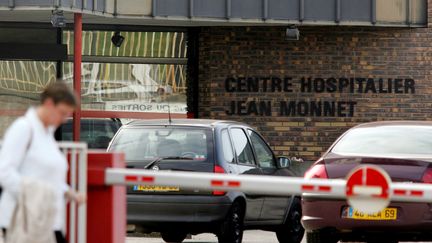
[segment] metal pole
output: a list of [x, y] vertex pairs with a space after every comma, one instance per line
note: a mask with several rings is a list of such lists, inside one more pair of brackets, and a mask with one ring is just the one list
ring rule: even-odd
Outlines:
[[305, 8], [304, 4], [305, 6], [304, 0], [298, 0], [300, 1], [299, 4], [299, 21], [302, 22], [304, 20], [305, 16]]
[[407, 14], [406, 21], [407, 25], [410, 26], [412, 21], [411, 20], [411, 16], [412, 18], [411, 14], [412, 6], [412, 1], [408, 0], [406, 0], [406, 16]]
[[[77, 150], [73, 148], [67, 151], [70, 157], [70, 188], [76, 191], [77, 189]], [[69, 231], [69, 241], [72, 243], [82, 243], [76, 241], [76, 237], [77, 231], [76, 232], [77, 222], [76, 204], [73, 200], [72, 202], [71, 200], [69, 209], [70, 209]]]
[[153, 17], [157, 16], [157, 0], [152, 0], [152, 15]]
[[[78, 157], [79, 155], [78, 162], [78, 190], [86, 195], [87, 195], [87, 172], [88, 168], [87, 161], [87, 143], [82, 146], [84, 147], [79, 150]], [[79, 243], [85, 243], [87, 239], [87, 204], [83, 204], [78, 207], [78, 218], [77, 220], [78, 224], [77, 228], [78, 232], [77, 238]]]
[[231, 0], [226, 0], [226, 18], [229, 19], [231, 18], [231, 13], [232, 15], [231, 10], [231, 6], [232, 8], [231, 4]]
[[80, 130], [81, 108], [81, 75], [82, 53], [82, 13], [75, 13], [74, 16], [74, 84], [74, 90], [77, 96], [78, 100], [78, 106], [75, 111], [73, 117], [73, 141], [80, 141]]
[[341, 0], [336, 0], [336, 21], [334, 22], [339, 23], [340, 23], [341, 17]]
[[371, 0], [371, 20], [372, 24], [374, 24], [375, 25], [377, 21], [376, 5], [376, 3], [377, 5], [376, 0]]
[[269, 5], [268, 0], [263, 0], [263, 19], [266, 20], [267, 20], [269, 16], [268, 17], [269, 13]]
[[194, 16], [194, 0], [189, 0], [189, 18], [193, 18]]

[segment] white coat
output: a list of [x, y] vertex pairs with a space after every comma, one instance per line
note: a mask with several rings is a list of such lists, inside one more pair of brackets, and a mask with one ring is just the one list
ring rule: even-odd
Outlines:
[[11, 224], [7, 231], [6, 239], [6, 243], [54, 243], [56, 242], [54, 233], [52, 229], [56, 214], [55, 199], [56, 199], [55, 190], [52, 186], [40, 180], [31, 179], [27, 178], [23, 178], [18, 199], [18, 203], [13, 216]]
[[65, 203], [65, 193], [69, 188], [66, 182], [66, 177], [68, 168], [67, 161], [65, 157], [60, 150], [54, 138], [54, 128], [47, 129], [42, 123], [37, 114], [36, 109], [30, 108], [24, 116], [16, 120], [6, 131], [0, 153], [0, 186], [4, 189], [0, 199], [0, 228], [9, 228], [22, 183], [22, 178], [32, 178], [46, 183], [55, 189], [55, 194], [54, 203], [56, 212], [55, 219], [52, 226], [52, 231], [64, 231], [66, 201]]

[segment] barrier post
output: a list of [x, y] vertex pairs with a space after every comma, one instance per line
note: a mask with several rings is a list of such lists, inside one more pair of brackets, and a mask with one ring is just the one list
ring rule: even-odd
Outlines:
[[105, 185], [105, 170], [108, 168], [125, 168], [124, 154], [118, 153], [108, 153], [101, 151], [90, 151], [88, 153], [88, 191], [87, 214], [87, 243], [97, 243], [101, 242], [108, 243], [124, 243], [126, 238], [126, 187], [123, 185]]

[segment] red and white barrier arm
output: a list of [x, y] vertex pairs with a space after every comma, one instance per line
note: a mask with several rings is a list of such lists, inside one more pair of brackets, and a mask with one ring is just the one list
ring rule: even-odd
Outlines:
[[315, 193], [333, 198], [345, 198], [345, 180], [320, 180], [316, 179], [310, 180], [306, 180], [302, 178], [288, 177], [262, 176], [222, 174], [207, 173], [159, 171], [132, 169], [107, 169], [105, 179], [106, 185], [113, 185], [117, 184], [128, 185], [146, 185], [169, 186], [178, 186], [183, 189], [188, 189], [234, 191], [241, 191], [251, 193], [255, 193], [273, 195], [300, 195], [303, 193]]
[[[210, 173], [160, 171], [133, 169], [106, 169], [105, 182], [108, 185], [146, 185], [169, 186], [177, 186], [183, 189], [188, 189], [234, 191], [242, 191], [248, 193], [254, 193], [264, 195], [278, 195], [282, 196], [307, 194], [332, 199], [346, 199], [346, 181], [339, 179], [308, 179], [292, 177], [259, 176], [247, 175], [218, 174]], [[389, 191], [391, 201], [412, 202], [432, 202], [432, 185], [416, 183], [391, 183]]]

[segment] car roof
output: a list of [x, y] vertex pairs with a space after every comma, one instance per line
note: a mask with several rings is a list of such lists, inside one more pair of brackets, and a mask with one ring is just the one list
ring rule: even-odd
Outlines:
[[235, 125], [249, 127], [251, 127], [248, 125], [240, 122], [224, 120], [201, 119], [173, 119], [170, 123], [168, 119], [149, 119], [147, 120], [136, 120], [129, 122], [126, 126], [167, 126], [173, 125], [176, 126], [188, 126], [211, 127], [224, 126]]
[[400, 120], [402, 121], [383, 121], [364, 123], [356, 126], [353, 128], [370, 128], [386, 126], [432, 126], [432, 121], [404, 121]]

